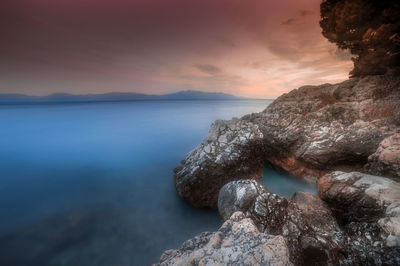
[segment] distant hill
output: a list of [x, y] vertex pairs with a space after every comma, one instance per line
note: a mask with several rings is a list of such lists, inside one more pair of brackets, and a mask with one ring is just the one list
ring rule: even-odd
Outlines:
[[148, 100], [235, 100], [248, 99], [245, 98], [223, 93], [212, 93], [197, 91], [180, 91], [182, 92], [160, 95], [153, 95], [134, 93], [121, 93], [117, 92], [113, 93], [97, 94], [89, 94], [81, 95], [62, 93], [57, 93], [44, 96], [34, 96], [22, 94], [0, 94], [0, 103], [28, 103], [65, 102], [94, 102], [117, 101], [125, 101]]

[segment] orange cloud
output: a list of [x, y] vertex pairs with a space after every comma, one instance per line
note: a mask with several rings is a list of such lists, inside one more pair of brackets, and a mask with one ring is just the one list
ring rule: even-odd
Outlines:
[[56, 1], [46, 0], [31, 1], [25, 0], [4, 0], [0, 9], [0, 33], [2, 37], [0, 44], [0, 92], [17, 92], [33, 94], [44, 94], [56, 92], [85, 93], [99, 93], [113, 91], [152, 93], [165, 93], [179, 90], [194, 89], [206, 91], [218, 91], [245, 96], [272, 98], [301, 85], [341, 81], [346, 79], [352, 66], [349, 54], [338, 49], [322, 37], [319, 25], [319, 0], [277, 1], [253, 0], [246, 1], [234, 0], [170, 0], [139, 0], [135, 1], [115, 0], [60, 0]]

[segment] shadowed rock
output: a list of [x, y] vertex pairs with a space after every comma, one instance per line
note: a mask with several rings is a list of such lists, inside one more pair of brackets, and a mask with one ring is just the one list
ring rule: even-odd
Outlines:
[[268, 230], [268, 233], [275, 234], [279, 234], [282, 228], [284, 219], [287, 215], [287, 209], [288, 201], [272, 193], [266, 188], [254, 180], [240, 180], [238, 181], [233, 181], [225, 185], [220, 191], [218, 201], [218, 210], [223, 220], [227, 220], [234, 212], [239, 211], [243, 212], [247, 217], [251, 217], [258, 227], [260, 231]]
[[252, 219], [259, 230], [267, 234], [283, 236], [288, 244], [291, 262], [298, 265], [400, 265], [400, 183], [387, 178], [355, 172], [346, 173], [337, 171], [328, 174], [320, 178], [318, 185], [318, 196], [303, 192], [297, 192], [288, 200], [275, 195], [254, 180], [241, 180], [228, 183], [220, 191], [218, 204], [220, 215], [224, 219], [236, 211], [242, 211], [247, 217]]
[[400, 178], [400, 134], [398, 133], [386, 138], [380, 143], [379, 147], [376, 152], [369, 156], [368, 163], [365, 168], [367, 171], [373, 174], [382, 174], [389, 177], [396, 178]]
[[386, 178], [364, 174], [356, 172], [347, 173], [339, 172], [333, 172], [321, 178], [318, 185], [319, 195], [329, 206], [332, 210], [335, 216], [342, 225], [347, 236], [345, 246], [349, 251], [348, 260], [352, 261], [356, 261], [361, 264], [376, 265], [400, 265], [400, 184], [392, 180]]
[[[282, 263], [282, 261], [268, 261], [272, 258], [290, 258], [284, 262], [296, 265], [400, 265], [400, 183], [387, 178], [355, 172], [348, 173], [337, 171], [321, 176], [318, 185], [318, 196], [303, 192], [297, 192], [289, 199], [282, 198], [272, 193], [253, 179], [232, 181], [224, 185], [220, 191], [218, 199], [218, 207], [221, 217], [226, 221], [219, 231], [213, 234], [205, 233], [186, 243], [180, 250], [166, 251], [160, 259], [160, 265], [203, 265], [209, 264], [260, 265]], [[263, 238], [270, 245], [271, 238], [279, 250], [259, 248]], [[239, 254], [232, 257], [227, 254], [235, 254]], [[247, 249], [250, 244], [252, 252]]]
[[296, 265], [316, 265], [337, 264], [343, 257], [342, 253], [343, 239], [342, 233], [336, 221], [333, 217], [328, 207], [316, 196], [309, 193], [301, 192], [296, 192], [292, 198], [287, 200], [272, 193], [254, 180], [241, 180], [231, 182], [225, 185], [220, 192], [218, 205], [221, 216], [226, 219], [232, 211], [243, 211], [247, 217], [251, 218], [259, 229], [267, 234], [278, 235], [282, 235], [288, 244], [290, 252], [291, 261]]
[[179, 195], [190, 202], [194, 205], [200, 207], [216, 207], [217, 203], [218, 192], [223, 185], [228, 182], [234, 180], [247, 178], [251, 176], [256, 179], [261, 179], [263, 167], [262, 150], [262, 133], [259, 131], [258, 126], [252, 123], [238, 119], [234, 119], [229, 121], [218, 120], [213, 123], [208, 137], [197, 147], [186, 156], [181, 165], [174, 170], [175, 176], [175, 184]]

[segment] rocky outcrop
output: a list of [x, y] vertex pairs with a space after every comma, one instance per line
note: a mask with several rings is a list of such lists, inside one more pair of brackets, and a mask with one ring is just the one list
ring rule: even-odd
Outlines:
[[289, 251], [283, 236], [273, 236], [259, 232], [253, 221], [240, 212], [235, 212], [230, 219], [228, 219], [216, 233], [204, 233], [184, 243], [181, 249], [177, 250], [168, 250], [162, 255], [160, 260], [156, 265], [254, 265], [280, 265], [285, 266], [293, 265], [289, 259]]
[[282, 227], [282, 218], [287, 216], [287, 209], [288, 201], [272, 193], [266, 188], [254, 180], [241, 180], [228, 183], [220, 190], [218, 201], [218, 210], [222, 219], [225, 220], [229, 218], [234, 212], [239, 211], [243, 212], [247, 217], [251, 217], [256, 224], [260, 231], [266, 231], [267, 228], [269, 233], [280, 234]]
[[309, 193], [301, 192], [296, 192], [292, 198], [287, 200], [272, 193], [254, 180], [241, 180], [231, 182], [225, 185], [221, 190], [219, 195], [218, 208], [222, 218], [225, 219], [234, 211], [243, 211], [247, 217], [251, 218], [256, 224], [260, 231], [273, 235], [280, 235], [284, 237], [289, 246], [291, 261], [296, 265], [317, 265], [336, 264], [343, 258], [342, 251], [344, 237], [335, 219], [333, 219], [331, 212], [324, 202], [316, 196]]
[[[263, 163], [267, 162], [293, 175], [311, 183], [317, 182], [318, 178], [331, 171], [361, 171], [368, 164], [374, 173], [379, 175], [398, 176], [396, 164], [388, 163], [393, 157], [386, 155], [381, 156], [386, 159], [377, 159], [371, 154], [378, 152], [376, 156], [380, 158], [379, 146], [382, 141], [400, 131], [400, 76], [386, 75], [351, 79], [338, 84], [326, 84], [319, 86], [305, 86], [283, 95], [276, 100], [262, 112], [249, 115], [229, 121], [217, 121], [212, 127], [209, 136], [194, 151], [190, 152], [175, 171], [175, 181], [178, 194], [196, 206], [216, 206], [219, 189], [225, 184], [231, 181], [251, 178], [260, 179]], [[388, 148], [383, 148], [384, 154], [389, 154]]]
[[341, 170], [348, 171], [361, 170], [368, 161], [368, 157], [377, 150], [379, 144], [384, 138], [394, 134], [400, 127], [400, 77], [387, 75], [385, 76], [373, 76], [360, 79], [353, 79], [334, 85], [327, 84], [319, 86], [305, 86], [281, 96], [261, 113], [246, 116], [243, 119], [258, 125], [264, 137], [265, 153], [265, 160], [285, 170], [293, 175], [309, 181], [315, 181], [321, 176], [328, 172], [335, 170]]
[[318, 185], [319, 196], [327, 203], [332, 210], [335, 217], [342, 225], [346, 234], [345, 248], [350, 251], [347, 259], [351, 261], [356, 261], [360, 264], [379, 265], [400, 265], [400, 183], [391, 180], [386, 178], [354, 172], [349, 173], [337, 172], [333, 172], [321, 178]]
[[220, 191], [218, 203], [218, 208], [222, 218], [227, 219], [233, 212], [242, 211], [245, 216], [253, 220], [259, 231], [269, 235], [283, 236], [288, 246], [291, 262], [297, 265], [400, 265], [400, 183], [387, 178], [355, 172], [348, 173], [337, 171], [323, 176], [318, 182], [318, 196], [303, 192], [296, 192], [292, 198], [288, 199], [281, 198], [253, 180], [241, 180], [228, 183]]
[[400, 180], [400, 134], [398, 133], [384, 139], [380, 144], [376, 152], [369, 156], [368, 163], [365, 168], [369, 173], [374, 174], [382, 174], [382, 175], [398, 179]]
[[197, 147], [186, 156], [181, 165], [174, 170], [175, 176], [175, 185], [180, 196], [199, 207], [210, 206], [216, 206], [218, 194], [221, 187], [226, 183], [233, 180], [242, 179], [252, 177], [257, 180], [261, 178], [264, 164], [262, 158], [262, 144], [263, 136], [257, 125], [250, 122], [237, 119], [226, 121], [218, 120], [213, 123], [208, 137]]

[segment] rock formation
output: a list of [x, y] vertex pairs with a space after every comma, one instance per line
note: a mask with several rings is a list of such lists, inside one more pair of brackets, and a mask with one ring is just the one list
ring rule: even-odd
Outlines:
[[296, 192], [291, 199], [287, 200], [272, 193], [254, 180], [242, 180], [231, 182], [225, 185], [221, 190], [219, 195], [218, 208], [222, 218], [225, 219], [230, 216], [232, 211], [241, 211], [254, 221], [260, 231], [264, 232], [271, 235], [280, 235], [284, 237], [289, 246], [291, 261], [296, 265], [316, 265], [337, 264], [343, 257], [343, 250], [344, 238], [338, 224], [326, 204], [316, 196], [309, 193], [301, 192]]
[[[166, 251], [159, 263], [167, 265], [178, 264], [199, 264], [280, 265], [290, 264], [299, 265], [400, 265], [400, 183], [400, 123], [400, 76], [385, 75], [351, 79], [335, 85], [305, 86], [281, 96], [262, 112], [227, 121], [218, 121], [213, 124], [209, 135], [202, 143], [186, 156], [181, 165], [175, 169], [175, 184], [179, 194], [196, 206], [218, 207], [219, 212], [225, 223], [217, 233], [204, 234], [188, 242], [180, 250]], [[277, 196], [257, 182], [266, 162], [310, 183], [318, 183], [318, 196], [303, 192], [297, 192], [289, 199]], [[268, 248], [264, 251], [264, 243], [260, 238], [275, 242], [278, 252]], [[228, 253], [242, 252], [243, 256], [230, 257]], [[247, 249], [246, 238], [254, 248]]]
[[180, 166], [175, 169], [175, 185], [180, 196], [186, 199], [194, 205], [199, 207], [208, 206], [216, 206], [219, 189], [226, 183], [233, 180], [248, 178], [251, 176], [256, 179], [261, 179], [264, 164], [262, 158], [262, 140], [263, 136], [257, 125], [250, 122], [238, 119], [233, 119], [229, 121], [218, 120], [213, 123], [208, 137], [196, 148], [187, 155]]
[[386, 178], [354, 172], [348, 173], [338, 172], [334, 172], [324, 176], [319, 180], [318, 189], [318, 193], [321, 199], [325, 201], [332, 210], [335, 217], [340, 223], [344, 229], [346, 235], [345, 246], [348, 251], [348, 260], [352, 261], [356, 260], [359, 264], [370, 265], [400, 265], [400, 183], [391, 180]]
[[223, 187], [219, 195], [218, 208], [222, 218], [226, 219], [232, 212], [241, 211], [248, 217], [252, 219], [260, 231], [270, 235], [279, 235], [284, 237], [289, 249], [291, 262], [298, 265], [400, 265], [400, 183], [386, 178], [355, 172], [346, 173], [337, 171], [328, 174], [319, 179], [318, 190], [319, 197], [308, 193], [298, 192], [291, 198], [287, 200], [273, 194], [254, 180], [243, 180], [230, 182]]
[[327, 84], [319, 86], [304, 86], [281, 96], [263, 111], [228, 121], [218, 121], [213, 124], [209, 135], [202, 143], [186, 156], [181, 165], [175, 169], [175, 182], [178, 194], [196, 206], [216, 207], [219, 189], [225, 184], [231, 181], [251, 178], [259, 180], [264, 163], [267, 162], [293, 175], [311, 183], [317, 182], [318, 178], [331, 171], [362, 171], [364, 167], [375, 174], [399, 178], [398, 163], [392, 163], [393, 160], [398, 162], [399, 149], [387, 148], [387, 142], [395, 143], [399, 138], [392, 136], [400, 131], [400, 77], [391, 75], [384, 75], [351, 79], [335, 85]]
[[369, 156], [368, 163], [365, 168], [367, 171], [373, 174], [381, 174], [385, 176], [396, 178], [396, 177], [400, 177], [400, 134], [395, 134], [386, 138], [380, 143], [379, 147], [376, 152]]
[[243, 212], [247, 217], [251, 217], [258, 227], [260, 231], [265, 231], [268, 227], [268, 233], [274, 233], [279, 234], [282, 230], [283, 224], [281, 223], [283, 217], [287, 217], [287, 211], [288, 201], [272, 193], [266, 188], [254, 180], [240, 180], [227, 183], [220, 191], [218, 201], [218, 208], [220, 215], [223, 220], [227, 220], [234, 212], [239, 211]]
[[265, 234], [259, 231], [251, 219], [245, 217], [243, 213], [239, 212], [235, 212], [230, 219], [228, 219], [216, 233], [204, 233], [184, 243], [181, 249], [177, 250], [168, 250], [163, 253], [160, 260], [156, 265], [231, 265], [277, 265], [286, 266], [293, 265], [289, 259], [289, 251], [283, 236], [273, 236]]

